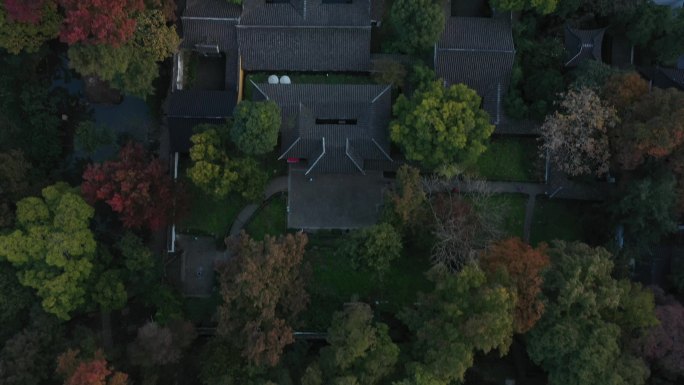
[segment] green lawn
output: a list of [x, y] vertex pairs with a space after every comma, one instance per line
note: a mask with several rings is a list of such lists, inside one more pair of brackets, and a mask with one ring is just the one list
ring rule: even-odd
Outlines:
[[183, 182], [186, 188], [187, 196], [187, 207], [186, 214], [177, 226], [177, 232], [182, 233], [196, 234], [213, 236], [218, 239], [222, 239], [227, 233], [238, 214], [248, 203], [239, 194], [231, 194], [227, 197], [222, 199], [217, 199], [204, 192], [193, 184], [191, 180], [186, 176], [185, 171], [190, 164], [190, 159], [181, 159], [179, 167], [179, 177]]
[[265, 206], [259, 209], [253, 218], [249, 222], [246, 227], [246, 232], [253, 238], [257, 240], [263, 240], [266, 234], [273, 235], [277, 235], [284, 234], [287, 230], [287, 195], [277, 196], [267, 202]]
[[354, 270], [346, 257], [336, 255], [336, 251], [346, 238], [342, 232], [328, 232], [311, 233], [305, 260], [312, 265], [312, 277], [308, 290], [311, 296], [310, 310], [303, 316], [307, 330], [324, 330], [328, 327], [333, 313], [342, 309], [343, 304], [353, 298], [367, 302], [379, 300], [378, 309], [394, 313], [416, 301], [417, 291], [430, 291], [430, 284], [424, 276], [424, 272], [429, 268], [428, 252], [424, 250], [416, 250], [408, 244], [401, 258], [393, 262], [390, 270], [381, 284], [373, 274]]
[[535, 245], [541, 242], [548, 242], [555, 239], [568, 240], [566, 241], [584, 240], [585, 236], [583, 219], [588, 210], [592, 210], [592, 203], [578, 201], [538, 198], [536, 202], [531, 231], [530, 238], [530, 244]]
[[184, 311], [189, 320], [195, 323], [209, 323], [215, 318], [217, 307], [221, 300], [219, 295], [217, 293], [207, 298], [185, 298], [184, 303]]
[[491, 141], [487, 148], [486, 152], [481, 155], [476, 164], [475, 170], [478, 175], [488, 180], [507, 181], [519, 181], [536, 182], [540, 181], [542, 176], [541, 167], [541, 161], [538, 155], [538, 144], [535, 138], [511, 137], [494, 137]]
[[[279, 74], [279, 76], [288, 75], [294, 84], [374, 84], [373, 78], [369, 76], [338, 74], [337, 73], [327, 74], [293, 73]], [[244, 100], [251, 100], [252, 96], [253, 87], [250, 80], [256, 83], [266, 83], [271, 73], [260, 73], [251, 73], [245, 77], [244, 90]]]
[[503, 229], [507, 237], [508, 236], [516, 236], [522, 238], [523, 236], [525, 213], [526, 204], [528, 199], [528, 195], [518, 194], [499, 194], [501, 195], [496, 195], [491, 198], [504, 209], [503, 218]]
[[217, 238], [223, 238], [229, 230], [234, 220], [247, 203], [239, 194], [231, 194], [227, 197], [223, 199], [216, 199], [206, 194], [192, 184], [188, 181], [187, 185], [189, 192], [189, 207], [186, 216], [179, 224], [177, 230], [180, 233], [185, 233], [207, 235], [213, 236]]

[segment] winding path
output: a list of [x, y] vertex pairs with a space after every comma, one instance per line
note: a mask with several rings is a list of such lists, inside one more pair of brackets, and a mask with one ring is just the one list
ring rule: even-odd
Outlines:
[[272, 197], [277, 194], [288, 191], [288, 176], [281, 176], [273, 179], [268, 183], [264, 191], [263, 201], [259, 204], [249, 204], [239, 213], [232, 225], [229, 234], [231, 236], [238, 235], [243, 228], [258, 210], [262, 206]]

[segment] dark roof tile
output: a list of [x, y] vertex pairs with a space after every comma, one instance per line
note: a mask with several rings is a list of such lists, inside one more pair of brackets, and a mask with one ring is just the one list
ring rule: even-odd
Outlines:
[[226, 0], [187, 0], [185, 10], [182, 16], [197, 18], [227, 18], [238, 19], [241, 14], [242, 8], [240, 5], [231, 3]]
[[236, 104], [236, 96], [233, 92], [221, 91], [189, 90], [172, 92], [168, 99], [168, 109], [167, 116], [179, 118], [223, 118], [232, 116], [232, 112]]
[[243, 10], [241, 20], [241, 25], [263, 26], [267, 25], [274, 26], [370, 26], [370, 0], [353, 0], [349, 3], [325, 3], [321, 0], [292, 0], [282, 3], [268, 3], [264, 0], [243, 0]]
[[[391, 118], [391, 86], [371, 85], [326, 85], [304, 84], [278, 85], [258, 84], [253, 96], [257, 100], [273, 100], [281, 107], [283, 123], [281, 127], [282, 139], [282, 157], [304, 158], [308, 160], [310, 171], [318, 173], [358, 173], [366, 170], [366, 160], [391, 161], [389, 157], [389, 148], [388, 125]], [[331, 124], [331, 120], [346, 120], [348, 124]], [[380, 161], [372, 164], [382, 164]]]
[[446, 86], [462, 83], [473, 89], [482, 97], [483, 109], [489, 113], [492, 123], [501, 124], [505, 119], [503, 108], [503, 100], [508, 90], [515, 54], [510, 22], [505, 18], [499, 18], [453, 17], [448, 20], [445, 30], [435, 50], [435, 69], [438, 76], [443, 79]]
[[367, 71], [370, 67], [370, 45], [371, 31], [370, 27], [336, 28], [316, 28], [300, 27], [288, 28], [266, 27], [248, 27], [238, 26], [238, 40], [242, 57], [242, 65], [244, 69], [252, 71], [341, 71]]
[[566, 25], [564, 39], [568, 59], [565, 66], [576, 66], [582, 61], [586, 59], [590, 59], [602, 61], [602, 42], [606, 28], [590, 30], [581, 30], [572, 28]]

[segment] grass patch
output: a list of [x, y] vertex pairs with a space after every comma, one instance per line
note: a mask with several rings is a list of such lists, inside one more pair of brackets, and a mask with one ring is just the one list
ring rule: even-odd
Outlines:
[[188, 181], [189, 199], [190, 206], [186, 217], [180, 222], [179, 229], [180, 233], [207, 235], [219, 238], [223, 238], [229, 230], [238, 214], [248, 202], [238, 194], [231, 194], [225, 198], [221, 199], [217, 199], [205, 193]]
[[246, 227], [246, 232], [253, 238], [257, 240], [263, 240], [266, 234], [274, 236], [284, 234], [287, 230], [287, 195], [281, 195], [275, 197], [269, 201], [264, 206], [259, 209], [255, 215], [249, 222]]
[[524, 234], [524, 224], [526, 204], [528, 199], [528, 195], [518, 194], [501, 194], [490, 197], [490, 199], [494, 200], [497, 207], [501, 207], [504, 209], [502, 226], [506, 236], [513, 237], [513, 236], [522, 238]]
[[429, 269], [429, 253], [424, 250], [417, 250], [410, 245], [406, 245], [401, 257], [393, 262], [382, 283], [378, 282], [372, 273], [354, 270], [349, 259], [344, 256], [336, 255], [340, 245], [347, 240], [344, 233], [327, 231], [310, 234], [310, 241], [305, 258], [312, 266], [312, 276], [308, 290], [311, 296], [310, 308], [303, 316], [307, 328], [311, 330], [324, 330], [328, 327], [334, 312], [342, 309], [342, 305], [354, 298], [369, 303], [378, 301], [378, 309], [395, 314], [402, 308], [415, 302], [417, 293], [430, 290], [430, 285], [423, 273]]
[[585, 236], [584, 218], [586, 217], [586, 213], [593, 210], [593, 204], [581, 201], [563, 200], [539, 198], [536, 201], [530, 237], [530, 244], [535, 245], [541, 242], [548, 242], [555, 239], [570, 241], [580, 240], [584, 240]]
[[249, 203], [239, 194], [233, 193], [222, 199], [218, 199], [206, 193], [192, 183], [186, 174], [186, 170], [191, 164], [190, 159], [181, 159], [179, 167], [179, 176], [186, 187], [188, 207], [186, 215], [180, 222], [177, 227], [177, 232], [182, 233], [213, 236], [218, 239], [222, 239], [226, 235], [240, 211]]
[[184, 310], [186, 315], [189, 320], [196, 324], [203, 323], [210, 323], [215, 317], [217, 310], [217, 308], [221, 300], [217, 292], [210, 297], [206, 298], [185, 298], [184, 305]]
[[475, 168], [478, 175], [488, 180], [505, 181], [514, 181], [537, 182], [541, 180], [542, 176], [540, 159], [538, 156], [538, 148], [536, 138], [506, 137], [497, 137], [492, 139], [487, 149], [478, 159]]
[[[343, 74], [337, 73], [323, 74], [299, 73], [278, 73], [278, 76], [286, 75], [289, 76], [293, 84], [375, 84], [373, 78], [369, 76]], [[251, 73], [245, 77], [244, 96], [244, 100], [252, 100], [253, 90], [253, 86], [250, 81], [257, 83], [266, 83], [268, 78], [272, 73], [263, 73], [258, 72]]]

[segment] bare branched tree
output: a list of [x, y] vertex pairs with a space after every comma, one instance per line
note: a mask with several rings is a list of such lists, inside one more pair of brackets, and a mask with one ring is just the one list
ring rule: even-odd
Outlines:
[[430, 178], [423, 181], [432, 215], [434, 219], [433, 233], [436, 240], [432, 250], [432, 264], [441, 264], [453, 271], [458, 271], [465, 265], [475, 260], [479, 252], [487, 247], [490, 243], [503, 237], [502, 225], [507, 209], [504, 201], [499, 199], [493, 199], [493, 194], [484, 181], [478, 180], [459, 180], [447, 181], [436, 178]]

